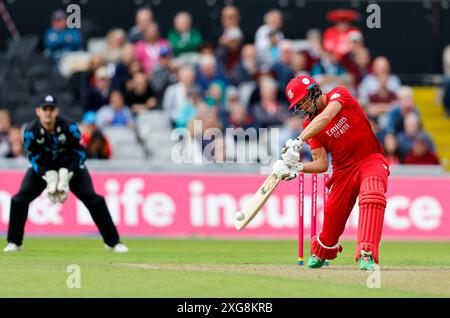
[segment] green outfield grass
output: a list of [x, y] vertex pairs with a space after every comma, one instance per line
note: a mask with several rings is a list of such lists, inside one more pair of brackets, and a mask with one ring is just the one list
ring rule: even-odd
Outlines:
[[[444, 242], [383, 242], [382, 249], [380, 278], [381, 288], [368, 288], [366, 284], [368, 273], [358, 271], [353, 259], [355, 242], [344, 242], [344, 252], [326, 268], [314, 270], [296, 266], [296, 241], [233, 240], [229, 241], [192, 239], [186, 240], [128, 239], [123, 240], [130, 248], [129, 254], [115, 254], [105, 250], [99, 238], [28, 238], [25, 242], [25, 250], [19, 253], [8, 254], [0, 252], [0, 297], [449, 297], [450, 257], [449, 244]], [[69, 274], [65, 271], [70, 264], [78, 264], [81, 269], [81, 289], [71, 289], [65, 284]]]

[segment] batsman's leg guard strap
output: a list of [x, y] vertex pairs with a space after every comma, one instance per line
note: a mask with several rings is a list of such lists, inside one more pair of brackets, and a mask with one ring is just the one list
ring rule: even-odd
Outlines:
[[319, 234], [316, 234], [312, 239], [311, 243], [312, 245], [312, 254], [316, 255], [318, 258], [323, 259], [331, 260], [336, 258], [338, 253], [338, 252], [342, 252], [342, 247], [339, 243], [331, 247], [325, 245], [321, 242], [319, 238]]
[[356, 261], [359, 259], [361, 250], [372, 252], [372, 255], [376, 263], [378, 263], [379, 257], [379, 245], [381, 237], [384, 219], [384, 215], [386, 206], [385, 189], [383, 180], [379, 177], [371, 176], [362, 181], [360, 194], [359, 205], [358, 241], [355, 256]]

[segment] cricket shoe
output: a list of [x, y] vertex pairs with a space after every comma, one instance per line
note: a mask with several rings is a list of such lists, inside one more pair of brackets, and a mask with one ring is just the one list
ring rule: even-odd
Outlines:
[[312, 268], [320, 268], [325, 265], [326, 260], [324, 259], [319, 258], [315, 255], [314, 254], [310, 256], [307, 263], [307, 267]]
[[359, 263], [359, 270], [368, 271], [373, 271], [375, 267], [375, 263], [372, 254], [372, 252], [367, 252], [363, 250], [360, 251], [361, 255], [358, 261]]
[[21, 245], [19, 246], [14, 243], [8, 243], [6, 247], [5, 247], [3, 251], [6, 252], [18, 252], [23, 250], [21, 249], [23, 249]]
[[111, 247], [105, 244], [105, 248], [109, 250], [113, 251], [117, 253], [127, 253], [129, 251], [127, 246], [121, 243], [119, 243]]

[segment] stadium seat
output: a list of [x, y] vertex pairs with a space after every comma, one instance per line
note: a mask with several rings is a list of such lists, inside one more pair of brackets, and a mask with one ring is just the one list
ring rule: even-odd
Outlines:
[[134, 130], [130, 128], [126, 127], [106, 127], [103, 129], [103, 133], [111, 140], [111, 142], [117, 145], [125, 145], [131, 143], [136, 143], [136, 136]]
[[112, 157], [119, 160], [122, 159], [132, 159], [141, 160], [145, 159], [146, 155], [144, 150], [139, 144], [135, 143], [135, 144], [124, 145], [119, 147], [113, 147]]
[[140, 138], [143, 142], [148, 153], [151, 161], [162, 161], [170, 159], [170, 153], [173, 143], [171, 137], [172, 129], [169, 120], [164, 112], [155, 110], [139, 114], [136, 119], [136, 126]]
[[109, 141], [111, 146], [114, 159], [143, 159], [146, 157], [146, 153], [144, 149], [138, 141], [135, 131], [133, 129], [126, 127], [106, 127], [102, 130], [104, 134]]

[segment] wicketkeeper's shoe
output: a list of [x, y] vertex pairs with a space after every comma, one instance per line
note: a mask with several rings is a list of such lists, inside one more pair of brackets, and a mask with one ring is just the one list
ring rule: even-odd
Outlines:
[[119, 243], [112, 247], [111, 247], [105, 244], [105, 248], [107, 248], [109, 250], [113, 251], [117, 253], [127, 253], [129, 251], [128, 248], [128, 247], [121, 243]]
[[314, 254], [310, 256], [307, 263], [307, 267], [312, 268], [320, 268], [325, 265], [326, 260], [325, 259], [321, 259], [316, 256]]
[[14, 243], [8, 243], [6, 247], [5, 247], [3, 251], [6, 252], [15, 252], [22, 251], [22, 246], [19, 246]]
[[360, 251], [361, 255], [358, 261], [359, 263], [359, 270], [369, 271], [373, 271], [375, 267], [375, 262], [372, 255], [372, 252], [367, 252], [363, 250]]

